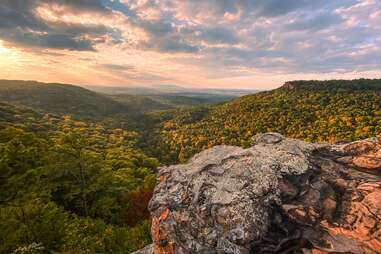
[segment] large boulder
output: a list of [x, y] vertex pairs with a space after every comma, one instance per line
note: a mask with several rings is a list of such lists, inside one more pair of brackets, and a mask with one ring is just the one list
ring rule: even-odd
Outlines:
[[253, 146], [247, 149], [229, 146], [217, 146], [194, 156], [187, 164], [164, 167], [160, 169], [153, 197], [149, 206], [152, 217], [152, 232], [153, 244], [146, 253], [230, 253], [234, 254], [255, 253], [381, 253], [381, 179], [377, 162], [380, 158], [380, 139], [372, 139], [361, 142], [333, 146], [309, 143], [284, 137], [275, 133], [256, 135], [253, 139]]

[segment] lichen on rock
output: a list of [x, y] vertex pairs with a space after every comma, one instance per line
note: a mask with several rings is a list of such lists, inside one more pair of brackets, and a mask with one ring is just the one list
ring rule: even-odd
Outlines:
[[197, 154], [185, 164], [170, 166], [161, 168], [157, 177], [157, 183], [149, 207], [152, 217], [152, 231], [153, 245], [145, 253], [229, 253], [233, 254], [256, 253], [381, 253], [381, 241], [380, 224], [381, 220], [380, 193], [381, 182], [379, 174], [359, 170], [359, 162], [362, 155], [374, 159], [366, 165], [374, 167], [379, 158], [381, 141], [377, 138], [361, 142], [332, 146], [325, 144], [315, 144], [287, 138], [275, 133], [259, 134], [253, 138], [253, 146], [247, 149], [230, 146], [217, 146]]
[[193, 253], [213, 251], [224, 253], [248, 253], [253, 241], [260, 239], [267, 230], [269, 223], [269, 206], [279, 201], [280, 197], [278, 185], [282, 174], [303, 174], [308, 168], [309, 163], [306, 155], [318, 146], [307, 143], [284, 138], [276, 134], [265, 134], [254, 137], [255, 145], [248, 149], [244, 149], [228, 146], [216, 146], [197, 155], [186, 164], [161, 168], [158, 177], [158, 182], [150, 206], [154, 224], [153, 239], [157, 248], [172, 245], [176, 253]]

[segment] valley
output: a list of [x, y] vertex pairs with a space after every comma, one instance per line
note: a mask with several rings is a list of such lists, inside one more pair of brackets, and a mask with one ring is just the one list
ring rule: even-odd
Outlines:
[[139, 94], [94, 92], [78, 86], [61, 84], [49, 84], [27, 81], [0, 81], [0, 221], [1, 253], [8, 253], [14, 250], [14, 246], [26, 246], [33, 243], [40, 243], [40, 247], [50, 251], [81, 253], [128, 253], [141, 248], [150, 243], [150, 224], [147, 206], [152, 194], [158, 167], [183, 162], [198, 152], [216, 145], [236, 145], [245, 148], [251, 146], [251, 138], [258, 133], [277, 132], [286, 136], [307, 141], [337, 143], [381, 135], [381, 80], [298, 81], [288, 82], [280, 88], [242, 96], [210, 93], [194, 94]]

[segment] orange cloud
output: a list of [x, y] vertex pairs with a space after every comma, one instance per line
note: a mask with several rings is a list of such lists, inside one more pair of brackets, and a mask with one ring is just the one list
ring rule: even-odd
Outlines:
[[369, 0], [356, 4], [335, 0], [323, 2], [296, 0], [286, 5], [283, 0], [265, 1], [207, 0], [163, 0], [159, 1], [137, 0], [74, 1], [52, 0], [27, 1], [18, 6], [14, 1], [0, 2], [0, 78], [13, 79], [33, 79], [50, 82], [64, 82], [80, 84], [119, 85], [138, 85], [173, 84], [202, 87], [231, 87], [264, 88], [275, 87], [289, 79], [312, 79], [378, 77], [381, 73], [381, 50], [380, 1]]

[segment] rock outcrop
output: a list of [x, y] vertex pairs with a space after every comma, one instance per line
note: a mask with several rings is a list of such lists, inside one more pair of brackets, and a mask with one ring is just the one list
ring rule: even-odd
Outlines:
[[247, 149], [229, 146], [216, 146], [195, 156], [186, 164], [164, 167], [160, 169], [154, 194], [149, 206], [152, 217], [152, 232], [153, 244], [137, 253], [232, 253], [236, 254], [257, 253], [381, 253], [381, 139], [372, 139], [339, 145], [314, 144], [287, 138], [275, 133], [256, 135], [253, 139], [253, 146]]

